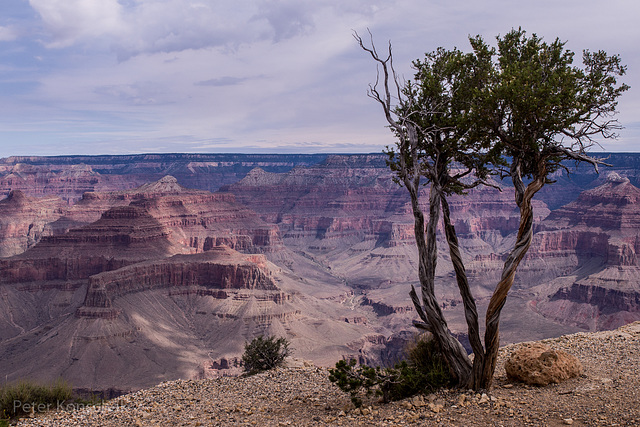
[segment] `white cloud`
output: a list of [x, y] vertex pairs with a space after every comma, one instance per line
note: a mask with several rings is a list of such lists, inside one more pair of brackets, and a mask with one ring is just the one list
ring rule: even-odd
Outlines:
[[68, 47], [77, 44], [88, 44], [100, 41], [116, 51], [122, 60], [139, 54], [165, 52], [177, 52], [189, 49], [218, 48], [234, 51], [240, 46], [266, 40], [278, 43], [301, 35], [307, 35], [316, 31], [318, 18], [328, 11], [332, 18], [340, 21], [346, 14], [353, 17], [370, 16], [379, 8], [374, 2], [360, 1], [346, 6], [331, 0], [265, 0], [246, 2], [234, 0], [29, 0], [31, 5], [39, 14], [50, 38], [45, 44], [52, 48]]
[[46, 28], [51, 34], [52, 39], [48, 46], [57, 48], [70, 46], [82, 40], [116, 36], [126, 30], [122, 19], [123, 7], [115, 0], [29, 0], [30, 4], [40, 15]]

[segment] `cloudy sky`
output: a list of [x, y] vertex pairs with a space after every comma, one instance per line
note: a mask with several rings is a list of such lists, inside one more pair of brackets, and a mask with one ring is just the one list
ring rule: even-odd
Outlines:
[[367, 85], [376, 78], [375, 64], [359, 48], [351, 35], [354, 30], [364, 35], [369, 27], [380, 47], [392, 40], [398, 71], [411, 78], [410, 61], [439, 46], [468, 50], [467, 35], [480, 34], [493, 43], [495, 37], [519, 26], [550, 41], [559, 36], [574, 51], [603, 49], [620, 55], [629, 68], [625, 81], [633, 87], [620, 101], [618, 119], [625, 127], [618, 141], [603, 144], [608, 151], [640, 151], [640, 31], [637, 22], [640, 11], [638, 0], [547, 0], [527, 1], [499, 0], [25, 0], [2, 0], [0, 15], [0, 155], [117, 154], [157, 152], [244, 152], [253, 153], [378, 152], [392, 140], [378, 106], [366, 96]]

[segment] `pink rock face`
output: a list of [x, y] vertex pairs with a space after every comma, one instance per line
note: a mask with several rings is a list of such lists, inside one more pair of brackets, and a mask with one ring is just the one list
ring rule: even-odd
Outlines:
[[[325, 162], [312, 167], [294, 169], [286, 174], [269, 173], [256, 168], [239, 182], [221, 189], [236, 194], [237, 200], [259, 213], [264, 220], [278, 224], [287, 243], [312, 239], [327, 241], [345, 239], [375, 239], [378, 245], [390, 247], [414, 243], [414, 221], [408, 196], [405, 189], [393, 182], [392, 174], [380, 157], [361, 155], [357, 156], [329, 156]], [[513, 202], [511, 194], [487, 187], [472, 190], [469, 197], [452, 196], [449, 201], [456, 230], [463, 236], [491, 232], [504, 232], [517, 229], [519, 214]], [[549, 212], [544, 203], [536, 202], [536, 219], [546, 216]], [[428, 200], [428, 186], [422, 190], [422, 200]]]
[[[213, 356], [220, 358], [241, 354], [243, 342], [259, 334], [271, 333], [299, 337], [301, 350], [332, 360], [341, 355], [346, 344], [371, 331], [366, 321], [369, 313], [301, 293], [324, 286], [324, 276], [308, 280], [273, 266], [263, 253], [276, 256], [282, 244], [277, 226], [266, 223], [252, 211], [236, 202], [233, 193], [214, 194], [180, 187], [174, 178], [167, 178], [132, 190], [86, 193], [82, 201], [71, 207], [63, 206], [51, 227], [56, 232], [41, 237], [39, 242], [20, 254], [0, 260], [0, 345], [1, 373], [11, 378], [60, 376], [62, 372], [75, 386], [96, 389], [134, 387], [154, 384], [159, 380], [202, 376], [201, 366]], [[7, 206], [25, 204], [21, 193], [15, 192], [1, 204]], [[330, 283], [324, 295], [332, 295], [334, 284]], [[348, 324], [343, 320], [347, 316], [360, 321]]]
[[631, 184], [628, 178], [623, 178], [618, 174], [612, 171], [603, 185], [581, 193], [575, 201], [554, 211], [548, 218], [550, 223], [547, 227], [584, 227], [597, 228], [605, 231], [620, 232], [624, 233], [637, 230], [640, 225], [640, 212], [637, 208], [640, 197], [640, 189]]
[[[113, 208], [139, 207], [153, 217], [171, 243], [188, 247], [190, 251], [202, 252], [217, 246], [224, 245], [244, 252], [259, 253], [279, 250], [282, 244], [277, 226], [265, 223], [257, 214], [236, 202], [232, 194], [210, 193], [206, 191], [187, 189], [179, 185], [174, 177], [168, 176], [158, 181], [130, 190], [85, 193], [80, 201], [70, 207], [59, 199], [49, 197], [41, 199], [29, 198], [18, 190], [0, 202], [0, 225], [7, 224], [0, 228], [0, 237], [4, 237], [0, 242], [0, 254], [7, 256], [18, 254], [35, 245], [43, 236], [62, 235], [71, 230], [75, 230], [67, 238], [78, 239], [78, 227], [104, 220], [103, 215], [124, 215], [122, 211]], [[94, 234], [100, 234], [100, 230], [94, 230]], [[83, 228], [86, 235], [89, 229]]]
[[[0, 259], [0, 375], [34, 376], [68, 374], [74, 385], [99, 388], [137, 386], [168, 379], [199, 376], [203, 363], [241, 355], [243, 342], [258, 334], [272, 333], [292, 338], [304, 357], [329, 367], [344, 354], [360, 354], [368, 363], [395, 362], [407, 338], [396, 334], [406, 332], [415, 315], [407, 290], [416, 282], [418, 263], [414, 239], [414, 221], [406, 190], [396, 185], [381, 155], [329, 156], [322, 163], [292, 168], [292, 162], [276, 174], [274, 164], [286, 160], [248, 161], [242, 157], [210, 161], [193, 154], [193, 161], [176, 163], [173, 155], [147, 155], [82, 159], [82, 165], [67, 157], [54, 165], [43, 159], [0, 159], [0, 192], [25, 188], [29, 196], [17, 192], [0, 203], [0, 235], [0, 246], [10, 258]], [[638, 254], [637, 190], [622, 178], [613, 178], [603, 188], [591, 190], [569, 205], [550, 213], [544, 202], [535, 201], [536, 235], [528, 256], [521, 265], [507, 306], [502, 331], [522, 339], [513, 322], [530, 329], [519, 332], [555, 335], [580, 328], [609, 328], [638, 316]], [[496, 284], [520, 218], [511, 189], [500, 192], [492, 188], [476, 188], [467, 195], [448, 198], [470, 279], [481, 309]], [[439, 257], [436, 278], [437, 295], [454, 334], [466, 328], [442, 230], [438, 234]], [[550, 206], [558, 194], [571, 201], [580, 190], [575, 182], [568, 196], [564, 185], [544, 186]], [[28, 197], [59, 194], [64, 200], [39, 197], [25, 204]], [[429, 186], [422, 188], [421, 200], [428, 200]], [[205, 192], [223, 185], [224, 192]]]
[[261, 220], [256, 213], [237, 203], [231, 194], [215, 194], [204, 191], [187, 189], [179, 185], [174, 177], [166, 176], [159, 181], [141, 186], [135, 189], [106, 193], [86, 193], [81, 201], [74, 205], [67, 216], [74, 221], [87, 221], [93, 219], [91, 215], [96, 215], [113, 206], [126, 205], [142, 207], [167, 230], [169, 238], [173, 243], [186, 246], [200, 252], [222, 244], [241, 251], [250, 252], [265, 252], [277, 249], [281, 242], [277, 227]]
[[[73, 228], [63, 234], [44, 236], [39, 243], [25, 253], [11, 259], [0, 261], [2, 280], [9, 283], [49, 280], [72, 280], [85, 279], [92, 275], [120, 268], [126, 265], [152, 259], [163, 259], [176, 254], [209, 251], [221, 245], [248, 252], [263, 252], [274, 250], [280, 242], [277, 227], [264, 223], [255, 213], [236, 203], [233, 194], [214, 194], [203, 191], [186, 189], [178, 184], [174, 177], [165, 177], [159, 181], [135, 189], [109, 193], [88, 193], [78, 205], [66, 212], [65, 218], [72, 219], [73, 224], [101, 212], [100, 218], [93, 223], [77, 228]], [[14, 192], [11, 197], [1, 202], [4, 207], [23, 205], [29, 201], [19, 192]]]
[[581, 373], [582, 367], [579, 361], [573, 356], [561, 350], [554, 350], [544, 344], [536, 343], [532, 343], [523, 345], [513, 352], [505, 363], [505, 368], [508, 378], [515, 381], [523, 382], [530, 385], [543, 386], [554, 383], [558, 383], [577, 376]]
[[142, 154], [143, 155], [107, 156], [62, 156], [54, 157], [16, 156], [0, 159], [0, 194], [7, 194], [12, 190], [21, 190], [30, 196], [41, 197], [45, 195], [56, 195], [69, 202], [76, 202], [87, 192], [99, 192], [132, 189], [144, 184], [158, 180], [167, 175], [176, 176], [186, 187], [215, 192], [220, 186], [235, 182], [246, 174], [251, 168], [260, 167], [277, 171], [288, 170], [297, 165], [306, 165], [317, 163], [324, 155], [296, 155], [290, 156], [268, 155], [184, 154]]
[[5, 165], [0, 165], [0, 192], [8, 192], [12, 190], [20, 190], [33, 197], [42, 197], [48, 195], [55, 195], [70, 203], [77, 200], [86, 192], [100, 190], [106, 188], [118, 189], [135, 187], [145, 182], [137, 179], [123, 179], [123, 177], [109, 176], [103, 176], [93, 170], [91, 166], [82, 164], [59, 165], [55, 166], [48, 164], [31, 164], [16, 162], [9, 162]]
[[[526, 268], [533, 270], [536, 265], [545, 265], [546, 273], [540, 274], [549, 280], [554, 278], [548, 276], [550, 271], [562, 271], [555, 277], [567, 275], [567, 279], [559, 278], [555, 280], [556, 286], [552, 292], [537, 299], [534, 306], [538, 312], [554, 320], [590, 329], [616, 328], [625, 323], [640, 319], [640, 269], [637, 256], [640, 237], [640, 211], [637, 204], [640, 199], [640, 190], [615, 173], [608, 178], [606, 183], [594, 189], [583, 192], [577, 200], [553, 212], [541, 225], [542, 231], [536, 236], [526, 262]], [[577, 277], [569, 274], [578, 269], [591, 272]]]
[[83, 306], [76, 311], [77, 317], [117, 319], [120, 311], [112, 307], [112, 300], [131, 293], [167, 288], [176, 294], [184, 295], [190, 292], [200, 296], [208, 295], [218, 299], [225, 299], [230, 295], [224, 290], [245, 290], [278, 291], [270, 294], [269, 299], [280, 304], [287, 299], [287, 295], [281, 293], [271, 278], [269, 271], [252, 261], [255, 260], [264, 262], [264, 256], [250, 256], [242, 255], [226, 247], [218, 247], [202, 254], [192, 255], [177, 255], [163, 260], [141, 262], [93, 275], [88, 279], [88, 289]]
[[43, 237], [52, 233], [52, 229], [50, 225], [62, 216], [66, 205], [60, 198], [52, 196], [37, 198], [27, 197], [21, 190], [14, 190], [9, 193], [8, 197], [0, 201], [0, 257], [7, 257], [23, 252], [34, 245]]
[[282, 243], [276, 226], [266, 223], [254, 212], [237, 203], [232, 194], [215, 194], [203, 192], [192, 194], [185, 194], [179, 193], [158, 197], [139, 199], [131, 204], [143, 207], [169, 231], [171, 240], [182, 245], [190, 247], [199, 252], [205, 251], [216, 246], [225, 245], [237, 250], [245, 252], [266, 252], [277, 250]]
[[121, 206], [105, 212], [101, 219], [92, 224], [72, 230], [62, 235], [44, 236], [39, 243], [24, 253], [8, 259], [0, 260], [0, 271], [3, 282], [14, 283], [49, 280], [72, 280], [85, 279], [94, 274], [119, 268], [125, 265], [149, 259], [160, 259], [181, 252], [181, 248], [171, 243], [168, 238], [168, 231], [143, 208], [132, 206]]

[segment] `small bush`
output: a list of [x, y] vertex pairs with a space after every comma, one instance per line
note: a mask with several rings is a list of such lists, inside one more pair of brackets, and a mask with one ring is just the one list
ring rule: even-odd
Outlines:
[[0, 390], [0, 418], [12, 418], [27, 415], [32, 412], [38, 412], [55, 409], [64, 402], [72, 398], [72, 388], [64, 381], [60, 379], [50, 385], [41, 385], [27, 381], [23, 381], [8, 385], [4, 387]]
[[425, 377], [425, 381], [428, 387], [435, 389], [445, 387], [451, 384], [452, 380], [447, 363], [436, 341], [429, 337], [423, 336], [418, 337], [414, 342], [408, 346], [407, 351], [409, 364], [414, 367]]
[[336, 363], [335, 369], [330, 369], [329, 379], [345, 392], [350, 393], [352, 401], [357, 408], [363, 404], [361, 398], [363, 391], [368, 397], [373, 393], [381, 396], [384, 403], [405, 398], [421, 392], [429, 391], [446, 386], [451, 383], [451, 379], [447, 365], [435, 341], [422, 338], [417, 340], [408, 350], [408, 361], [403, 361], [390, 368], [371, 367], [364, 365], [357, 366], [356, 360], [352, 359], [348, 361], [342, 360]]
[[271, 336], [266, 338], [260, 336], [245, 344], [244, 351], [242, 358], [244, 369], [247, 375], [252, 375], [263, 371], [270, 370], [282, 365], [286, 357], [290, 354], [289, 349], [289, 342], [284, 338], [278, 338]]

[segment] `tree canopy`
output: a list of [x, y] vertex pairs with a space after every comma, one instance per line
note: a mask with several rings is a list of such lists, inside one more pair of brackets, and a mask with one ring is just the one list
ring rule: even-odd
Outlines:
[[[558, 39], [551, 43], [519, 29], [497, 37], [497, 48], [489, 46], [480, 36], [470, 38], [471, 53], [440, 48], [413, 62], [414, 79], [402, 83], [394, 71], [391, 44], [384, 56], [380, 56], [372, 41], [369, 46], [355, 33], [356, 40], [378, 65], [378, 80], [370, 86], [369, 95], [382, 106], [388, 124], [396, 138], [395, 146], [387, 148], [388, 164], [397, 179], [409, 192], [415, 223], [415, 236], [419, 257], [420, 299], [412, 287], [411, 296], [420, 319], [416, 326], [431, 331], [444, 352], [451, 371], [460, 386], [482, 389], [491, 387], [499, 341], [499, 318], [518, 266], [531, 244], [533, 233], [533, 215], [532, 198], [549, 180], [549, 175], [565, 165], [566, 160], [591, 163], [597, 169], [601, 161], [588, 154], [588, 149], [598, 142], [596, 138], [615, 138], [620, 126], [614, 118], [618, 97], [630, 87], [617, 81], [626, 71], [618, 55], [609, 56], [606, 52], [584, 52], [582, 66], [573, 65], [574, 54]], [[477, 309], [467, 278], [449, 208], [447, 197], [486, 183], [490, 173], [510, 177], [514, 187], [515, 202], [520, 210], [520, 224], [516, 241], [505, 262], [501, 278], [494, 291], [487, 310], [484, 346], [480, 338]], [[474, 354], [473, 364], [460, 344], [451, 334], [435, 296], [434, 287], [437, 256], [436, 234], [441, 212], [446, 238], [464, 307], [469, 338]], [[419, 187], [430, 183], [428, 223], [419, 202]]]

